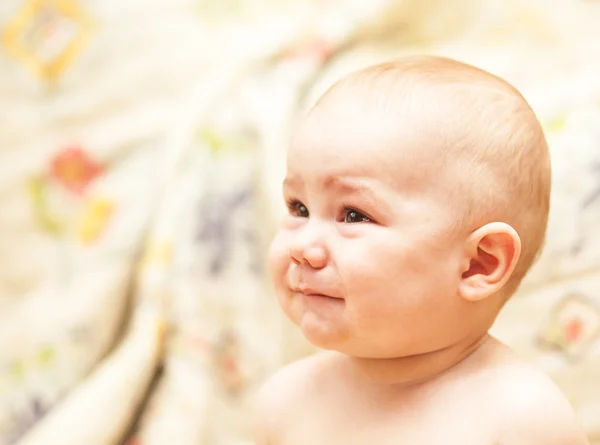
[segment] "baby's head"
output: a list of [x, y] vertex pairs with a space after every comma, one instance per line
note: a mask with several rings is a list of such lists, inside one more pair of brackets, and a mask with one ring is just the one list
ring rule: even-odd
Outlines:
[[270, 249], [270, 264], [278, 298], [284, 311], [314, 345], [359, 357], [388, 358], [431, 352], [465, 341], [474, 341], [486, 333], [506, 299], [515, 291], [543, 244], [549, 207], [550, 181], [549, 155], [543, 132], [531, 108], [514, 88], [501, 79], [479, 69], [446, 58], [412, 57], [372, 67], [346, 76], [329, 89], [299, 125], [288, 152], [287, 174], [283, 188], [289, 212]]

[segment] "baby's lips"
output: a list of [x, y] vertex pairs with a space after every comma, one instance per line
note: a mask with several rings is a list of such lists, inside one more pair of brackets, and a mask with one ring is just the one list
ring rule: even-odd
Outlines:
[[301, 293], [307, 295], [322, 296], [326, 297], [340, 299], [344, 299], [341, 297], [336, 295], [336, 293], [327, 291], [328, 290], [321, 289], [317, 287], [299, 286], [290, 287], [292, 291]]

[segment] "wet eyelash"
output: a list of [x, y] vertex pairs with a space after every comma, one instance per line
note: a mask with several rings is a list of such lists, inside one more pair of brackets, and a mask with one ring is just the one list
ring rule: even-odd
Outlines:
[[293, 216], [300, 217], [308, 217], [309, 214], [308, 209], [303, 203], [297, 200], [289, 200], [291, 201], [286, 201], [286, 204], [288, 208], [289, 213]]
[[341, 220], [345, 220], [346, 217], [349, 213], [354, 212], [368, 219], [369, 222], [374, 222], [374, 220], [366, 213], [365, 212], [350, 206], [343, 206], [341, 212]]
[[286, 205], [289, 210], [298, 210], [299, 206], [304, 205], [299, 201], [294, 199], [292, 200], [286, 200]]

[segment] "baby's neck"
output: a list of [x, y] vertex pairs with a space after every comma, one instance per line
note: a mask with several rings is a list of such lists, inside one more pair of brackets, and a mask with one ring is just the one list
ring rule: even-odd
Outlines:
[[447, 372], [479, 350], [492, 339], [486, 334], [476, 339], [455, 344], [446, 348], [422, 354], [388, 359], [376, 359], [351, 357], [350, 360], [358, 375], [378, 385], [408, 387], [433, 380]]

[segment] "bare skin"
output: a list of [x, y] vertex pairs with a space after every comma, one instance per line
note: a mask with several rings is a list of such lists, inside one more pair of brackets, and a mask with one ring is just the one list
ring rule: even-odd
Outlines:
[[258, 412], [258, 443], [294, 445], [343, 443], [349, 445], [377, 444], [512, 445], [546, 444], [551, 445], [583, 445], [588, 443], [568, 402], [549, 379], [517, 358], [510, 350], [487, 336], [470, 355], [449, 369], [416, 383], [394, 384], [389, 381], [382, 383], [367, 377], [346, 357], [338, 353], [325, 353], [293, 364], [281, 371], [263, 390], [262, 399], [268, 412]]
[[[487, 211], [460, 210], [465, 214], [481, 214], [483, 218], [473, 222], [456, 216], [464, 201], [449, 192], [469, 170], [446, 156], [453, 131], [468, 140], [477, 141], [463, 128], [440, 129], [448, 112], [461, 124], [458, 93], [438, 97], [427, 87], [422, 97], [410, 90], [415, 106], [403, 105], [399, 111], [369, 105], [382, 102], [366, 88], [352, 86], [326, 96], [298, 128], [288, 152], [288, 169], [283, 191], [289, 212], [271, 246], [269, 262], [279, 305], [313, 345], [330, 351], [293, 364], [280, 371], [263, 388], [256, 411], [256, 436], [258, 445], [368, 445], [372, 444], [435, 445], [584, 445], [588, 443], [567, 400], [547, 377], [530, 367], [487, 333], [507, 296], [503, 292], [517, 266], [523, 248], [517, 231], [503, 219], [502, 205]], [[521, 97], [496, 80], [466, 67], [465, 87], [460, 90], [467, 105], [476, 98], [485, 106], [486, 89], [468, 90], [476, 76], [483, 76], [491, 98], [488, 113], [507, 123]], [[450, 65], [455, 81], [461, 81], [463, 67], [456, 62], [418, 59], [429, 72], [443, 72]], [[429, 111], [437, 107], [445, 112], [436, 117]], [[453, 155], [468, 159], [469, 154], [455, 151]], [[508, 135], [518, 133], [507, 126]], [[537, 125], [534, 117], [528, 125]]]

